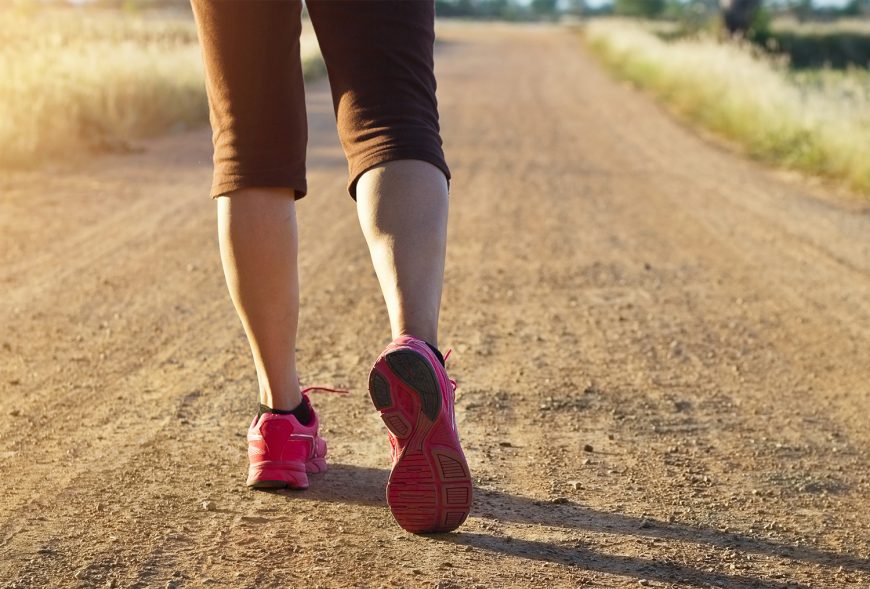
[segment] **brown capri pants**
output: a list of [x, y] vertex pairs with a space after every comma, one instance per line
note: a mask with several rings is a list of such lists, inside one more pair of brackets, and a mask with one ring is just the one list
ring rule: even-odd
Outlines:
[[[307, 121], [300, 55], [301, 0], [192, 0], [205, 60], [214, 150], [214, 177], [211, 195], [215, 197], [246, 187], [288, 187], [294, 189], [297, 200], [307, 193], [306, 170]], [[434, 0], [308, 0], [307, 7], [327, 68], [339, 134], [349, 167], [348, 192], [355, 198], [355, 183], [365, 171], [389, 161], [403, 159], [423, 160], [441, 169], [449, 181], [450, 175], [441, 146], [433, 67], [434, 25]]]

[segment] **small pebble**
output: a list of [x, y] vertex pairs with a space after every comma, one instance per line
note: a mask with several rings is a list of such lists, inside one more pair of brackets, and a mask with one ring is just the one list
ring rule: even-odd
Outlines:
[[587, 452], [593, 452], [593, 446], [589, 444], [585, 444], [583, 448], [584, 451]]
[[20, 415], [20, 411], [18, 409], [14, 409], [8, 412], [9, 416], [16, 417]]
[[570, 503], [569, 499], [565, 497], [557, 497], [550, 501], [554, 504], [566, 504]]
[[202, 504], [202, 509], [206, 511], [215, 511], [216, 507], [214, 502], [212, 501], [203, 501]]
[[567, 482], [568, 485], [575, 490], [579, 490], [582, 489], [582, 485], [580, 481], [576, 480], [571, 480]]

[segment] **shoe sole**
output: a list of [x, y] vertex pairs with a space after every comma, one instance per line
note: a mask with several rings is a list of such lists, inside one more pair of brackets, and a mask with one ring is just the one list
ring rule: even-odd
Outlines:
[[306, 463], [303, 471], [299, 469], [299, 464], [274, 464], [263, 466], [250, 466], [246, 485], [251, 488], [258, 489], [277, 489], [286, 488], [302, 490], [309, 488], [308, 474], [325, 472], [327, 468], [325, 458], [318, 458]]
[[468, 467], [457, 436], [445, 421], [446, 415], [442, 407], [442, 395], [436, 374], [426, 358], [414, 350], [401, 348], [388, 353], [376, 363], [370, 375], [369, 384], [370, 395], [386, 426], [399, 439], [401, 450], [399, 458], [391, 472], [386, 492], [388, 504], [395, 519], [404, 530], [414, 533], [449, 532], [460, 526], [469, 515], [472, 499], [472, 487]]
[[282, 489], [287, 488], [297, 490], [306, 490], [308, 486], [307, 482], [304, 486], [300, 486], [297, 482], [292, 484], [281, 480], [257, 480], [246, 484], [249, 488], [261, 490], [276, 489]]

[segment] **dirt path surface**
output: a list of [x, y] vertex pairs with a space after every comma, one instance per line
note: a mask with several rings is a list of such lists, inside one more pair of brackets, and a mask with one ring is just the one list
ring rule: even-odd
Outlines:
[[246, 428], [254, 409], [255, 379], [243, 335], [224, 288], [217, 252], [214, 207], [208, 200], [210, 144], [207, 130], [151, 141], [140, 154], [106, 157], [51, 172], [3, 174], [0, 184], [0, 457], [0, 587], [651, 587], [830, 588], [870, 586], [870, 212], [836, 203], [697, 138], [639, 94], [611, 80], [584, 54], [575, 35], [559, 28], [455, 26], [445, 29], [438, 60], [446, 148], [455, 173], [442, 342], [454, 349], [449, 368], [460, 384], [458, 416], [477, 490], [472, 516], [459, 533], [433, 537], [410, 536], [393, 523], [383, 497], [389, 459], [384, 430], [364, 390], [369, 366], [388, 339], [386, 316], [351, 203], [344, 193], [345, 174], [325, 82], [310, 86], [310, 196], [301, 202], [303, 305], [299, 343], [303, 383], [349, 386], [352, 396], [316, 396], [331, 448], [331, 471], [315, 478], [309, 492], [267, 493], [244, 489]]

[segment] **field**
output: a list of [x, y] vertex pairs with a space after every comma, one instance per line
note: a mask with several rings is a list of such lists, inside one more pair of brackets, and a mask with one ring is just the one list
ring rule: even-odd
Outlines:
[[723, 43], [711, 38], [689, 38], [666, 41], [636, 22], [608, 20], [590, 22], [584, 32], [589, 47], [618, 75], [652, 92], [677, 113], [744, 146], [750, 155], [774, 164], [839, 180], [857, 191], [870, 192], [870, 78], [863, 70], [792, 72], [785, 61], [774, 58], [749, 44]]
[[[329, 471], [312, 476], [307, 492], [256, 492], [246, 488], [246, 429], [256, 411], [257, 382], [247, 343], [222, 275], [210, 189], [212, 144], [208, 125], [131, 140], [135, 148], [0, 171], [0, 551], [0, 589], [419, 589], [866, 589], [870, 584], [870, 427], [870, 207], [867, 200], [760, 164], [700, 135], [633, 86], [612, 76], [569, 28], [557, 24], [445, 23], [439, 28], [436, 67], [444, 147], [452, 173], [446, 277], [439, 343], [453, 351], [446, 366], [458, 383], [456, 418], [475, 485], [470, 519], [456, 533], [422, 536], [405, 533], [394, 523], [384, 497], [391, 459], [385, 429], [367, 393], [369, 368], [390, 337], [383, 299], [346, 185], [347, 166], [335, 130], [332, 96], [325, 78], [306, 84], [309, 123], [308, 196], [299, 202], [301, 313], [297, 354], [302, 384], [350, 389], [350, 395], [312, 394], [329, 447]], [[196, 62], [189, 22], [180, 21], [177, 41], [167, 41], [165, 16], [159, 43], [143, 32], [155, 24], [140, 16], [117, 26], [143, 33], [128, 49], [160, 72], [167, 92], [195, 93]], [[733, 48], [747, 84], [770, 83], [771, 99], [829, 96], [824, 75], [801, 79]], [[77, 100], [136, 105], [138, 89], [117, 84], [89, 81]], [[723, 58], [717, 47], [701, 46], [698, 58]], [[50, 110], [44, 128], [66, 124]], [[148, 134], [177, 119], [167, 114]], [[172, 52], [190, 57], [169, 67]], [[649, 43], [663, 60], [674, 56]]]
[[[169, 131], [179, 131], [204, 124], [208, 117], [201, 56], [190, 11], [165, 11], [130, 14], [107, 10], [64, 9], [46, 10], [4, 7], [0, 9], [0, 125], [0, 167], [27, 166], [47, 160], [73, 157], [93, 151], [127, 151], [134, 148], [132, 140]], [[316, 75], [322, 68], [314, 35], [308, 27], [303, 37], [303, 58], [308, 75]]]
[[775, 19], [767, 31], [763, 31], [759, 41], [777, 52], [788, 55], [791, 66], [799, 68], [832, 68], [845, 69], [849, 67], [867, 68], [870, 64], [870, 20], [845, 19], [834, 22], [806, 22], [802, 23], [792, 19]]

